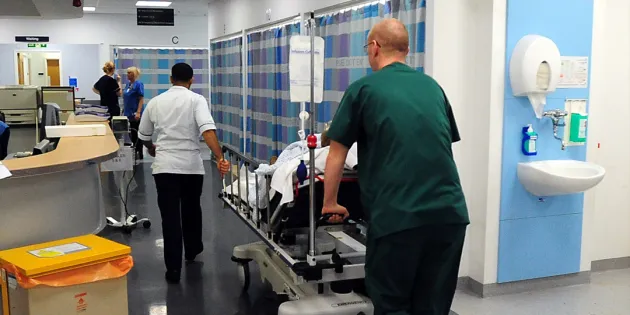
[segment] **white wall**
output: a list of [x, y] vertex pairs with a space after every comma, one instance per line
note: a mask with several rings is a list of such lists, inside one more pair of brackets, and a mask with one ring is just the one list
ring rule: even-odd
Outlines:
[[270, 22], [266, 17], [266, 11], [271, 8], [271, 21], [278, 20], [292, 16], [345, 2], [345, 0], [258, 0], [230, 0], [210, 3], [208, 17], [208, 34], [211, 39], [243, 30]]
[[[25, 51], [21, 51], [25, 57], [29, 59], [29, 69], [25, 69], [25, 75], [30, 70], [31, 75], [30, 77], [31, 79], [30, 84], [40, 86], [48, 85], [47, 59], [61, 59], [61, 53], [57, 52], [47, 52]], [[60, 73], [60, 79], [64, 78], [63, 77], [63, 73]], [[59, 69], [62, 71], [62, 68]], [[63, 80], [60, 82], [64, 82]]]
[[[0, 43], [14, 43], [15, 35], [28, 35], [49, 36], [52, 44], [100, 44], [100, 50], [98, 55], [92, 57], [97, 58], [101, 65], [110, 58], [110, 45], [150, 46], [208, 47], [208, 20], [206, 16], [197, 16], [175, 15], [175, 27], [159, 27], [137, 26], [136, 16], [131, 14], [85, 14], [82, 19], [58, 20], [18, 19], [0, 19]], [[179, 45], [173, 45], [171, 40], [173, 36], [179, 36]], [[100, 67], [96, 67], [95, 71], [99, 71]], [[0, 59], [3, 64], [5, 59]]]
[[591, 66], [590, 99], [587, 160], [603, 166], [607, 171], [606, 177], [599, 186], [586, 193], [584, 215], [582, 270], [589, 270], [591, 261], [630, 256], [630, 92], [628, 88], [630, 84], [630, 20], [626, 17], [630, 9], [630, 2], [626, 0], [595, 0], [593, 43]]
[[[17, 84], [16, 77], [16, 66], [15, 59], [16, 51], [44, 52], [51, 51], [57, 51], [61, 53], [61, 83], [67, 85], [69, 76], [78, 78], [79, 90], [75, 95], [78, 97], [84, 97], [90, 99], [94, 99], [98, 97], [91, 91], [91, 87], [102, 74], [101, 67], [101, 63], [98, 59], [100, 45], [90, 44], [69, 44], [63, 45], [55, 44], [51, 44], [45, 49], [38, 49], [28, 48], [26, 44], [21, 44], [0, 44], [0, 85], [13, 85]], [[33, 78], [38, 76], [34, 64], [31, 69]], [[38, 84], [42, 82], [31, 82], [31, 84]], [[40, 63], [46, 64], [45, 60]]]
[[429, 0], [427, 4], [427, 73], [433, 76], [444, 88], [452, 105], [462, 137], [461, 143], [455, 145], [454, 151], [469, 209], [471, 221], [467, 236], [467, 242], [459, 276], [466, 275], [481, 283], [496, 283], [496, 272], [498, 244], [498, 223], [500, 194], [500, 169], [501, 157], [503, 118], [503, 92], [505, 61], [505, 32], [506, 0]]

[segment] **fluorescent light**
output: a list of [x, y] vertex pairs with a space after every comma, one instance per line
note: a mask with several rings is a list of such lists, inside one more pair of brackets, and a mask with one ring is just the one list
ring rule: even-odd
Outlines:
[[94, 7], [83, 7], [83, 11], [86, 12], [93, 12], [97, 9]]
[[136, 6], [141, 7], [169, 7], [172, 3], [173, 2], [163, 1], [137, 1]]

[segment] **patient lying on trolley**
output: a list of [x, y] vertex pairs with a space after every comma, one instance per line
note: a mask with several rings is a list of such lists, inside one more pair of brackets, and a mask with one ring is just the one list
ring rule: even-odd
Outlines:
[[[281, 205], [293, 202], [295, 197], [294, 194], [298, 180], [296, 174], [296, 170], [303, 160], [308, 169], [309, 159], [309, 150], [305, 141], [298, 141], [287, 146], [274, 162], [269, 164], [260, 164], [254, 172], [250, 172], [246, 168], [242, 167], [239, 175], [240, 183], [240, 194], [237, 188], [238, 186], [235, 176], [233, 186], [227, 186], [225, 192], [239, 196], [244, 200], [245, 195], [249, 192], [247, 199], [249, 205], [254, 209], [259, 208], [260, 209], [267, 208], [268, 204], [268, 200], [272, 199], [277, 192], [281, 194], [280, 206]], [[318, 146], [315, 152], [315, 166], [317, 174], [323, 174], [329, 150], [329, 141], [324, 134], [316, 134], [318, 141]], [[345, 166], [347, 170], [356, 170], [358, 164], [357, 151], [357, 147], [355, 143], [350, 150], [346, 162]], [[267, 183], [264, 176], [271, 176], [270, 191], [270, 196], [267, 196]], [[256, 194], [256, 175], [258, 175], [258, 194]], [[258, 207], [256, 205], [256, 195], [258, 195]], [[233, 178], [228, 175], [228, 179]]]

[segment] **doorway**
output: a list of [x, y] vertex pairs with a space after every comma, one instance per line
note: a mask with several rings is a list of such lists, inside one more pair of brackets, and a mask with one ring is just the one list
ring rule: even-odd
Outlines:
[[16, 51], [15, 58], [16, 80], [16, 84], [21, 85], [48, 86], [61, 86], [62, 80], [62, 63], [61, 52], [57, 51]]
[[51, 86], [60, 86], [60, 68], [59, 59], [46, 59], [47, 67], [47, 76], [49, 80], [48, 85]]

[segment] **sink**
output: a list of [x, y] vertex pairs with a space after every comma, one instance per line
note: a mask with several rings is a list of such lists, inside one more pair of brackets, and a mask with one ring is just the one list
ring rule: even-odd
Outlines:
[[518, 164], [517, 171], [518, 178], [525, 188], [529, 192], [536, 196], [550, 196], [580, 193], [592, 188], [601, 182], [605, 174], [605, 169], [598, 165], [592, 163], [574, 160], [545, 160], [543, 161], [527, 162]]

